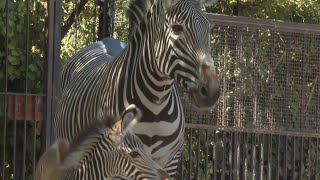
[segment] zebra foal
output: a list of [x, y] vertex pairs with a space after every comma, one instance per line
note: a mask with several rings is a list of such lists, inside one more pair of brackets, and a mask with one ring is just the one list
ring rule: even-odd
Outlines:
[[45, 152], [40, 159], [37, 165], [35, 180], [94, 180], [125, 179], [138, 180], [140, 179], [169, 180], [167, 173], [156, 163], [151, 159], [150, 155], [145, 152], [143, 148], [143, 144], [137, 136], [133, 134], [131, 130], [141, 118], [141, 111], [132, 104], [123, 113], [119, 119], [108, 117], [102, 121], [97, 121], [79, 133], [70, 143], [66, 140], [60, 139]]
[[201, 5], [196, 0], [130, 0], [128, 10], [131, 37], [126, 47], [118, 54], [111, 58], [108, 54], [107, 44], [103, 41], [96, 42], [82, 49], [69, 59], [61, 73], [59, 87], [59, 101], [54, 119], [55, 123], [55, 137], [70, 139], [89, 124], [91, 119], [103, 117], [107, 114], [118, 115], [131, 104], [135, 104], [142, 109], [143, 117], [138, 125], [133, 128], [133, 132], [140, 138], [147, 152], [151, 154], [152, 158], [173, 177], [174, 177], [182, 149], [185, 126], [185, 119], [182, 105], [177, 89], [177, 84], [184, 88], [189, 94], [193, 105], [199, 109], [210, 109], [216, 103], [220, 93], [219, 78], [211, 53], [210, 40], [210, 25], [208, 20], [201, 11]]

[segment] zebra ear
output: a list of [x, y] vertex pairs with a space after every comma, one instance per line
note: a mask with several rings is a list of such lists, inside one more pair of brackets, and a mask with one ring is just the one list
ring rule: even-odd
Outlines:
[[204, 6], [209, 6], [214, 4], [218, 2], [218, 0], [199, 0], [199, 3]]
[[58, 143], [58, 149], [59, 153], [58, 157], [60, 162], [63, 162], [64, 161], [66, 157], [69, 152], [70, 148], [69, 142], [68, 141], [64, 139], [59, 139], [57, 143]]
[[141, 110], [133, 104], [130, 104], [122, 114], [121, 116], [122, 122], [121, 126], [122, 134], [124, 135], [130, 131], [140, 120], [142, 116]]
[[35, 174], [35, 180], [42, 180], [48, 178], [56, 169], [56, 168], [60, 167], [62, 162], [66, 157], [69, 151], [69, 145], [68, 141], [64, 140], [57, 140], [54, 144], [49, 147], [40, 158], [37, 164]]

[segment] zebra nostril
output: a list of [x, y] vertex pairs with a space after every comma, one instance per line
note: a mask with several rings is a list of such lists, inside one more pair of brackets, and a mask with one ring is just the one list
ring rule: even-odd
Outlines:
[[200, 92], [202, 96], [207, 97], [208, 97], [208, 92], [207, 87], [206, 89], [203, 85], [200, 89]]

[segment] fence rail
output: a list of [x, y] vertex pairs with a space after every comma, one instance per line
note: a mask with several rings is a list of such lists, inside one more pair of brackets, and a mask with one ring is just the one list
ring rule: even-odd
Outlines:
[[232, 26], [248, 28], [265, 29], [279, 31], [290, 33], [316, 34], [320, 35], [320, 32], [319, 25], [314, 24], [298, 23], [282, 21], [278, 21], [266, 19], [262, 19], [254, 18], [239, 16], [233, 16], [217, 14], [210, 13], [206, 13], [206, 15], [212, 25], [219, 25]]

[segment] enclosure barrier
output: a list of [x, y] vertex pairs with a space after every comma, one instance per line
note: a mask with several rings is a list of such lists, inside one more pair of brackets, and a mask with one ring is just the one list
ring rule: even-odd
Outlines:
[[212, 34], [212, 55], [220, 71], [221, 87], [221, 95], [217, 107], [209, 112], [198, 112], [193, 109], [188, 97], [184, 96], [185, 115], [188, 123], [185, 146], [180, 168], [179, 179], [266, 179], [270, 180], [289, 179], [319, 179], [319, 165], [320, 95], [320, 25], [300, 24], [242, 17], [236, 17], [212, 14], [206, 14], [213, 25]]
[[[211, 42], [212, 46], [212, 56], [219, 70], [221, 86], [221, 95], [218, 105], [209, 112], [200, 112], [194, 111], [188, 97], [182, 91], [187, 125], [184, 150], [181, 159], [177, 179], [306, 179], [319, 179], [319, 140], [320, 98], [319, 72], [320, 66], [320, 26], [248, 18], [206, 14], [213, 25]], [[66, 23], [61, 28], [61, 0], [51, 0], [46, 4], [36, 3], [26, 0], [21, 3], [12, 3], [6, 0], [5, 7], [0, 7], [4, 15], [0, 17], [0, 22], [5, 28], [0, 33], [0, 119], [0, 179], [33, 179], [36, 162], [42, 152], [41, 147], [47, 147], [50, 143], [51, 121], [54, 109], [59, 57], [63, 59], [71, 54], [60, 54], [60, 38], [66, 31]], [[70, 42], [62, 41], [61, 48], [71, 47], [69, 43], [74, 43], [71, 50], [67, 49], [66, 52], [73, 52], [82, 46], [90, 43], [98, 37], [96, 29], [101, 28], [104, 35], [104, 26], [99, 27], [95, 25], [98, 12], [96, 5], [90, 10], [92, 17], [88, 17], [87, 23], [91, 23], [93, 37], [79, 46], [76, 38], [71, 38]], [[78, 31], [82, 31], [76, 7], [73, 19], [77, 20], [70, 30], [75, 37]], [[42, 16], [32, 16], [37, 13]], [[46, 12], [48, 16], [46, 23]]]

